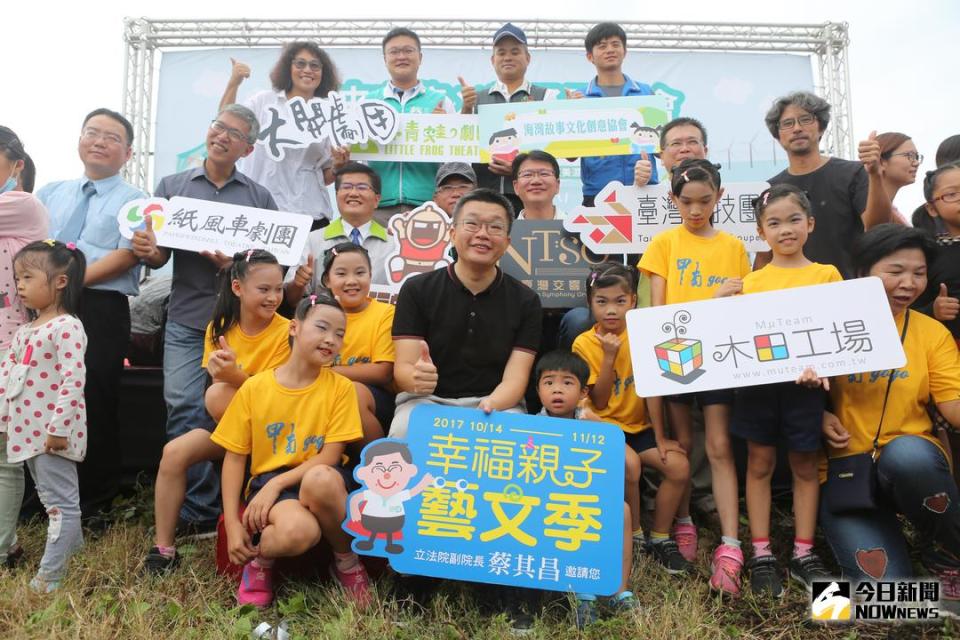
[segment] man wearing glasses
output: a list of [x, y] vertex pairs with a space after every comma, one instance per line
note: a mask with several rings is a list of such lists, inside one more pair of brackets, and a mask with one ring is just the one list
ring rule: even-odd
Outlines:
[[477, 175], [469, 164], [461, 162], [450, 162], [442, 164], [436, 174], [434, 195], [432, 199], [448, 216], [452, 217], [455, 205], [463, 195], [477, 187]]
[[[383, 87], [373, 91], [366, 97], [384, 100], [401, 113], [445, 113], [452, 114], [456, 112], [452, 101], [441, 92], [426, 88], [417, 76], [423, 58], [419, 36], [408, 28], [398, 27], [388, 32], [381, 43], [386, 67], [390, 77]], [[433, 193], [434, 177], [439, 167], [438, 163], [412, 162], [369, 162], [370, 166], [380, 175], [384, 186], [377, 214], [378, 223], [385, 226], [394, 214], [410, 210], [430, 199]], [[468, 96], [464, 95], [466, 106]]]
[[512, 163], [513, 186], [523, 206], [516, 220], [561, 220], [565, 214], [556, 207], [553, 202], [560, 189], [559, 166], [555, 157], [549, 153], [541, 150], [535, 150], [518, 155]]
[[119, 113], [102, 108], [93, 111], [84, 118], [77, 149], [85, 170], [82, 178], [52, 183], [40, 189], [37, 196], [49, 210], [51, 237], [66, 243], [74, 243], [85, 255], [87, 266], [79, 314], [89, 341], [85, 361], [87, 372], [85, 391], [88, 420], [88, 454], [79, 468], [81, 511], [87, 521], [109, 507], [119, 490], [119, 452], [118, 390], [130, 332], [129, 297], [139, 294], [140, 265], [131, 248], [131, 243], [120, 235], [116, 216], [124, 203], [145, 196], [140, 190], [125, 182], [118, 173], [131, 156], [134, 131], [130, 122]]
[[[830, 119], [830, 104], [809, 92], [795, 92], [777, 99], [765, 116], [766, 127], [786, 152], [789, 163], [788, 168], [767, 181], [772, 185], [783, 183], [795, 185], [806, 193], [811, 203], [816, 225], [804, 248], [804, 254], [812, 261], [836, 266], [846, 279], [853, 276], [849, 251], [854, 239], [867, 229], [892, 220], [891, 203], [884, 190], [880, 170], [880, 146], [874, 135], [859, 144], [860, 161], [849, 161], [820, 154], [819, 143]], [[770, 253], [758, 254], [756, 267], [768, 263]]]
[[388, 285], [386, 265], [395, 243], [389, 238], [387, 230], [374, 219], [374, 213], [380, 200], [381, 179], [371, 167], [357, 162], [349, 162], [335, 172], [335, 186], [337, 205], [340, 215], [328, 226], [310, 233], [299, 265], [287, 271], [285, 283], [285, 300], [294, 307], [303, 297], [319, 291], [324, 257], [328, 250], [340, 243], [351, 242], [367, 249], [370, 258], [372, 271], [371, 284]]
[[451, 235], [458, 257], [454, 265], [415, 276], [405, 282], [399, 294], [392, 334], [396, 350], [395, 381], [400, 391], [389, 435], [400, 439], [406, 437], [411, 410], [420, 403], [431, 403], [493, 411], [523, 412], [523, 398], [541, 336], [541, 306], [537, 294], [517, 280], [501, 271], [497, 264], [509, 245], [513, 214], [510, 203], [500, 194], [482, 187], [462, 196], [455, 207]]
[[[217, 273], [232, 264], [232, 257], [218, 251], [196, 252], [158, 247], [152, 229], [134, 233], [133, 251], [143, 263], [153, 268], [161, 267], [173, 256], [173, 275], [164, 340], [164, 397], [167, 408], [167, 437], [171, 440], [195, 428], [213, 429], [214, 423], [205, 410], [204, 395], [206, 372], [201, 366], [205, 328], [211, 319], [216, 296]], [[156, 197], [168, 198], [179, 196], [271, 210], [278, 210], [270, 191], [236, 170], [236, 162], [253, 151], [259, 130], [258, 120], [250, 108], [232, 103], [224, 107], [210, 125], [206, 137], [207, 157], [201, 166], [162, 178], [155, 192]], [[188, 473], [186, 499], [181, 510], [178, 535], [205, 535], [215, 533], [217, 517], [220, 511], [218, 502], [219, 486], [211, 463], [206, 462], [193, 466]]]

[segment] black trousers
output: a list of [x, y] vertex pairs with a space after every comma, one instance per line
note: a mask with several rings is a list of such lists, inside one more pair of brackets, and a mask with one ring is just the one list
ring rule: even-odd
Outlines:
[[79, 465], [79, 476], [81, 511], [86, 518], [109, 506], [119, 492], [121, 475], [121, 462], [120, 429], [118, 413], [119, 386], [130, 338], [130, 311], [127, 297], [121, 293], [85, 288], [82, 294], [78, 316], [83, 324], [88, 340], [85, 361], [87, 377], [85, 388], [88, 428], [88, 447], [85, 460]]

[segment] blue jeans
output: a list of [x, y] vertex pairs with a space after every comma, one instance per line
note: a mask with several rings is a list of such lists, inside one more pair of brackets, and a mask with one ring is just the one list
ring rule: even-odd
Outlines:
[[960, 493], [952, 476], [947, 459], [936, 445], [918, 436], [899, 436], [884, 446], [877, 464], [877, 472], [881, 507], [874, 510], [837, 515], [829, 513], [825, 507], [825, 494], [821, 491], [820, 510], [820, 524], [846, 579], [853, 580], [893, 580], [913, 577], [907, 542], [896, 514], [902, 513], [917, 530], [922, 541], [924, 564], [960, 566]]
[[[166, 432], [169, 441], [195, 428], [205, 428], [211, 431], [215, 423], [206, 411], [204, 401], [207, 373], [201, 366], [204, 347], [204, 331], [185, 326], [168, 320], [165, 329], [164, 360], [164, 398], [167, 410]], [[216, 519], [220, 513], [219, 494], [219, 480], [211, 462], [203, 462], [190, 467], [187, 476], [187, 492], [180, 516], [184, 521], [195, 522]]]
[[570, 350], [576, 337], [582, 333], [588, 330], [593, 326], [594, 322], [591, 311], [588, 307], [576, 307], [568, 311], [561, 320], [558, 333], [558, 343], [557, 348], [565, 350]]

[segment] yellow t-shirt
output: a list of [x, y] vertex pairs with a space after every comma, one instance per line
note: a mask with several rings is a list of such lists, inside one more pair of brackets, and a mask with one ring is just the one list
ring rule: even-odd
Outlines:
[[714, 237], [706, 238], [692, 234], [682, 224], [655, 236], [637, 265], [640, 270], [646, 273], [659, 275], [666, 280], [666, 305], [712, 298], [716, 292], [716, 288], [728, 278], [741, 278], [751, 271], [745, 247], [739, 239], [721, 230]]
[[[626, 433], [638, 433], [651, 427], [647, 414], [644, 399], [636, 395], [627, 331], [619, 335], [621, 345], [614, 362], [615, 373], [613, 387], [607, 406], [602, 410], [597, 409], [588, 398], [588, 406], [603, 421], [615, 423]], [[603, 358], [602, 346], [597, 335], [598, 324], [575, 338], [572, 348], [573, 352], [581, 356], [590, 366], [590, 376], [588, 382], [590, 386], [595, 384]]]
[[356, 364], [387, 362], [393, 363], [395, 359], [395, 349], [391, 333], [395, 309], [394, 305], [372, 299], [362, 312], [346, 314], [347, 322], [343, 346], [332, 366], [350, 366]]
[[[289, 320], [275, 313], [270, 324], [261, 332], [251, 336], [244, 333], [237, 323], [226, 332], [225, 337], [228, 345], [236, 354], [238, 368], [246, 374], [251, 375], [277, 367], [286, 362], [290, 354], [289, 337]], [[204, 350], [201, 366], [206, 368], [210, 355], [217, 349], [212, 342], [212, 322], [207, 327], [204, 338]]]
[[758, 270], [747, 274], [743, 279], [743, 294], [757, 293], [843, 281], [843, 278], [834, 265], [814, 263], [798, 268], [785, 268], [769, 264]]
[[278, 384], [274, 370], [264, 371], [250, 378], [237, 392], [210, 439], [230, 452], [250, 456], [251, 475], [256, 476], [285, 467], [295, 467], [317, 454], [326, 442], [348, 442], [360, 439], [362, 435], [357, 396], [353, 383], [325, 366], [311, 386], [300, 389], [289, 389]]
[[[960, 361], [957, 346], [950, 332], [939, 322], [919, 312], [910, 311], [910, 318], [904, 345], [907, 361], [904, 367], [895, 371], [895, 377], [891, 387], [879, 439], [880, 448], [900, 435], [917, 435], [926, 438], [942, 449], [940, 442], [932, 433], [932, 424], [925, 407], [931, 396], [936, 403], [960, 399]], [[843, 450], [829, 449], [831, 458], [871, 451], [873, 439], [879, 425], [889, 375], [887, 371], [867, 372], [834, 377], [831, 389], [833, 411], [850, 434], [849, 446]], [[904, 315], [896, 319], [898, 333], [902, 331]]]

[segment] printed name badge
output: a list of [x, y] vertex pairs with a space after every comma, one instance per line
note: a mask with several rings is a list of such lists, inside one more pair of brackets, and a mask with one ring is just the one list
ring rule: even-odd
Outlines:
[[627, 312], [627, 325], [637, 395], [646, 397], [794, 381], [809, 367], [822, 377], [899, 368], [906, 359], [881, 281], [875, 277], [819, 285], [633, 310]]
[[146, 229], [146, 216], [150, 217], [158, 246], [197, 252], [218, 250], [230, 256], [237, 252], [252, 249], [263, 249], [273, 254], [282, 266], [298, 265], [313, 221], [310, 215], [275, 211], [176, 196], [169, 199], [151, 198], [133, 200], [122, 206], [117, 216], [121, 235], [127, 239], [132, 239], [134, 232]]
[[620, 588], [623, 532], [624, 435], [612, 424], [498, 412], [486, 416], [482, 411], [421, 404], [411, 414], [407, 441], [385, 438], [366, 445], [353, 475], [364, 487], [348, 496], [347, 515], [343, 528], [356, 538], [351, 545], [357, 553], [388, 558], [393, 568], [400, 573], [549, 590], [608, 595]]

